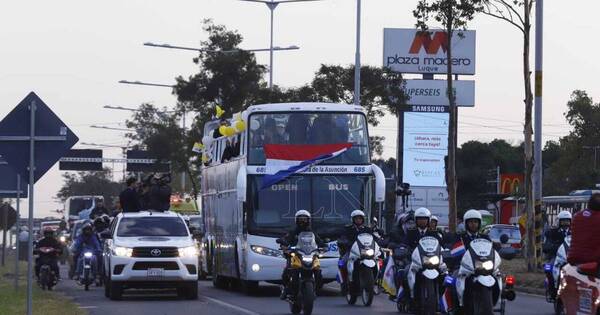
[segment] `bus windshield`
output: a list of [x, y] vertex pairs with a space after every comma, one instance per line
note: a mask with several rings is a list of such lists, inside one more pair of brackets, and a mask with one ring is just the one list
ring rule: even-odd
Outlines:
[[359, 175], [309, 175], [292, 177], [284, 181], [261, 190], [262, 176], [251, 176], [250, 184], [247, 223], [249, 234], [280, 237], [294, 227], [294, 215], [296, 211], [304, 209], [311, 212], [313, 231], [323, 238], [337, 239], [346, 224], [350, 224], [350, 213], [356, 209], [363, 209], [368, 216], [370, 207], [368, 202], [371, 189], [371, 180], [369, 176]]
[[319, 112], [302, 112], [286, 113], [281, 112], [277, 113], [268, 113], [252, 114], [249, 119], [249, 146], [248, 163], [252, 165], [261, 165], [265, 163], [263, 147], [266, 144], [314, 145], [323, 144], [353, 143], [352, 148], [339, 156], [323, 163], [327, 164], [369, 164], [369, 146], [366, 120], [364, 115], [359, 113]]

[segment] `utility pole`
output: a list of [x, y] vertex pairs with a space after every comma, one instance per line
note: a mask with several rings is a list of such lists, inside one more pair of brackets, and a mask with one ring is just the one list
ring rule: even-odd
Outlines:
[[[534, 231], [528, 231], [528, 242], [533, 242], [529, 244], [535, 244], [535, 252], [536, 264], [540, 264], [541, 252], [541, 234], [541, 218], [543, 191], [542, 188], [542, 119], [543, 63], [543, 0], [536, 0], [535, 37], [535, 55], [535, 93], [534, 108], [535, 112], [534, 151], [534, 178], [533, 183], [534, 196], [535, 216], [528, 216], [528, 229], [534, 228]], [[528, 259], [529, 264], [532, 259]]]

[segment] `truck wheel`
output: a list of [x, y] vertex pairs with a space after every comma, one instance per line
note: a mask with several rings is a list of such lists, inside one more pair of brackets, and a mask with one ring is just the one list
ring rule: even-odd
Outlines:
[[123, 291], [123, 287], [121, 283], [110, 281], [109, 297], [112, 300], [121, 300]]

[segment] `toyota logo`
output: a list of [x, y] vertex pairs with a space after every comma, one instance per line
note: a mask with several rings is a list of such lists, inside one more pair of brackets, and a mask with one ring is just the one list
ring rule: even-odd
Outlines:
[[159, 249], [152, 249], [150, 253], [153, 256], [157, 257], [161, 255], [161, 250]]

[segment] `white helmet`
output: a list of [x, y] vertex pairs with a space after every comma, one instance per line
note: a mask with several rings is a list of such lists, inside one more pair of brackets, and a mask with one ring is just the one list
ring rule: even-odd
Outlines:
[[361, 210], [355, 210], [353, 211], [352, 211], [351, 215], [351, 219], [353, 219], [358, 216], [362, 216], [363, 218], [365, 217], [365, 213]]
[[481, 213], [477, 210], [472, 209], [467, 211], [466, 211], [463, 217], [463, 222], [466, 223], [467, 221], [468, 220], [473, 219], [477, 219], [481, 222], [482, 221], [482, 217]]
[[297, 218], [301, 216], [305, 216], [309, 218], [311, 218], [311, 213], [306, 210], [298, 210], [295, 214], [295, 218]]
[[562, 220], [569, 219], [567, 220], [572, 220], [572, 215], [569, 211], [563, 210], [558, 214], [557, 218], [559, 221]]
[[416, 210], [414, 214], [415, 219], [425, 217], [428, 219], [432, 218], [431, 217], [431, 213], [429, 209], [422, 207]]
[[440, 222], [439, 221], [439, 220], [437, 216], [432, 215], [430, 219], [432, 221]]

